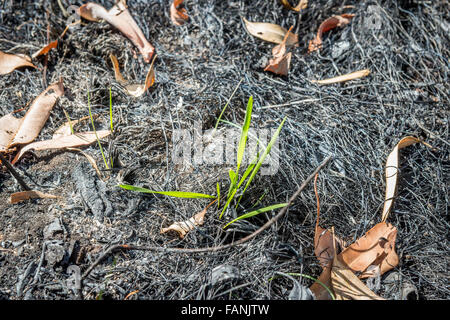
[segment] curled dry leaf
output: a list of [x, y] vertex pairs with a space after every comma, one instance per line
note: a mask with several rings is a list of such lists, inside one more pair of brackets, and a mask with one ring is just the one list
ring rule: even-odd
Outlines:
[[292, 53], [290, 52], [286, 54], [286, 42], [293, 27], [291, 27], [287, 32], [282, 42], [278, 45], [274, 47], [272, 51], [273, 57], [269, 62], [269, 64], [265, 67], [264, 71], [270, 71], [276, 74], [287, 76], [288, 72], [290, 68], [290, 64]]
[[[64, 90], [61, 78], [58, 82], [51, 85], [34, 100], [24, 117], [20, 120], [20, 125], [15, 132], [7, 147], [8, 148], [21, 144], [26, 144], [32, 142], [37, 137], [48, 118], [52, 109], [58, 98], [64, 94]], [[13, 120], [15, 127], [19, 122], [18, 120]]]
[[394, 226], [389, 223], [384, 222], [380, 222], [368, 231], [364, 236], [360, 238], [354, 243], [342, 251], [339, 258], [354, 272], [361, 272], [360, 278], [367, 278], [375, 275], [375, 271], [378, 271], [381, 275], [390, 270], [398, 265], [399, 260], [395, 250], [395, 245], [397, 230]]
[[429, 147], [433, 148], [428, 144], [419, 139], [412, 136], [406, 136], [399, 141], [387, 158], [386, 163], [385, 175], [386, 177], [386, 186], [385, 201], [383, 210], [382, 215], [382, 221], [386, 221], [392, 206], [396, 190], [398, 177], [399, 150], [412, 144], [420, 142]]
[[13, 204], [23, 201], [31, 199], [37, 199], [37, 198], [41, 199], [45, 198], [46, 199], [56, 199], [60, 197], [53, 195], [45, 193], [35, 190], [31, 190], [27, 191], [17, 192], [10, 195], [10, 203]]
[[58, 44], [58, 40], [54, 40], [54, 41], [45, 46], [33, 54], [32, 57], [34, 59], [42, 55], [43, 55], [47, 54], [50, 50], [56, 48]]
[[307, 5], [308, 5], [308, 1], [306, 0], [300, 0], [298, 4], [296, 6], [292, 6], [289, 2], [288, 0], [280, 0], [283, 5], [288, 9], [298, 12], [302, 10], [306, 9]]
[[[278, 44], [282, 43], [288, 31], [284, 28], [278, 25], [270, 23], [250, 22], [244, 18], [243, 18], [247, 31], [252, 35], [263, 40], [274, 43]], [[298, 37], [295, 33], [290, 33], [285, 41], [285, 45], [289, 47], [294, 45], [298, 46]]]
[[121, 0], [109, 10], [107, 10], [102, 6], [98, 4], [90, 2], [83, 5], [77, 10], [78, 14], [85, 19], [97, 22], [101, 19], [105, 20], [116, 28], [132, 41], [134, 45], [138, 48], [144, 59], [148, 63], [150, 62], [155, 50], [153, 46], [148, 42], [143, 33], [133, 18], [128, 10], [124, 0]]
[[22, 124], [23, 118], [19, 119], [15, 117], [11, 114], [8, 114], [0, 118], [0, 152], [4, 152], [8, 151], [8, 147], [14, 136], [19, 129], [21, 124]]
[[170, 8], [170, 15], [172, 22], [176, 25], [180, 26], [184, 24], [189, 18], [189, 17], [185, 8], [179, 8], [182, 4], [184, 0], [174, 0]]
[[25, 55], [15, 54], [10, 54], [0, 51], [0, 75], [8, 74], [18, 68], [23, 67], [31, 67], [36, 68], [36, 67], [31, 61], [30, 57], [29, 57]]
[[207, 211], [207, 209], [218, 199], [215, 199], [209, 204], [200, 212], [194, 215], [194, 216], [187, 220], [180, 222], [176, 222], [169, 226], [169, 227], [161, 229], [161, 233], [166, 233], [170, 231], [174, 231], [178, 234], [181, 239], [183, 239], [188, 232], [192, 230], [197, 226], [203, 225], [204, 221], [204, 217]]
[[102, 130], [95, 132], [85, 132], [73, 134], [72, 135], [59, 137], [55, 139], [39, 141], [29, 144], [22, 148], [17, 154], [12, 162], [12, 164], [16, 163], [25, 153], [31, 150], [42, 150], [59, 149], [89, 145], [97, 141], [97, 135], [99, 140], [107, 136], [111, 133], [109, 130]]
[[347, 74], [340, 76], [327, 79], [323, 80], [311, 80], [311, 82], [321, 84], [332, 84], [356, 79], [364, 77], [370, 74], [370, 70], [368, 69], [363, 69], [365, 70], [361, 70]]
[[339, 256], [335, 256], [333, 262], [331, 273], [331, 286], [336, 296], [336, 300], [386, 300], [381, 297], [377, 295], [368, 288], [339, 258]]
[[341, 27], [349, 23], [354, 16], [354, 14], [343, 14], [339, 15], [333, 16], [325, 20], [319, 27], [317, 34], [315, 38], [309, 42], [308, 51], [310, 53], [317, 50], [321, 48], [322, 42], [322, 34], [337, 27]]
[[118, 81], [125, 88], [127, 93], [132, 96], [137, 97], [141, 96], [153, 85], [155, 81], [154, 62], [157, 56], [156, 54], [153, 59], [146, 77], [144, 84], [128, 84], [128, 81], [124, 79], [120, 71], [120, 70], [117, 58], [112, 54], [110, 54], [110, 58], [113, 63], [116, 81]]

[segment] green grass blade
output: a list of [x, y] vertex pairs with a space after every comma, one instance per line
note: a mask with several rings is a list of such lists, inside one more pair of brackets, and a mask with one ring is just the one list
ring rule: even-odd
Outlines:
[[89, 114], [92, 126], [101, 152], [103, 160], [104, 160], [105, 167], [109, 170], [109, 167], [101, 144], [96, 131], [92, 114], [91, 110], [90, 101], [90, 93], [88, 89], [88, 106]]
[[251, 120], [251, 116], [253, 105], [253, 98], [254, 97], [250, 96], [247, 106], [244, 122], [241, 133], [240, 140], [237, 153], [237, 167], [236, 172], [237, 176], [239, 173], [239, 169], [244, 155], [245, 149], [246, 144], [248, 136], [248, 131], [250, 126]]
[[189, 192], [175, 191], [155, 191], [140, 187], [138, 187], [130, 185], [120, 185], [118, 186], [122, 188], [128, 190], [145, 193], [150, 193], [166, 195], [168, 196], [180, 198], [217, 198], [214, 196], [208, 195], [206, 194]]
[[230, 225], [231, 224], [239, 220], [248, 218], [259, 214], [265, 212], [280, 208], [284, 207], [289, 204], [287, 203], [283, 203], [279, 204], [273, 205], [270, 206], [258, 209], [242, 215], [233, 220], [227, 224], [223, 227], [224, 229]]
[[242, 78], [236, 87], [232, 94], [228, 100], [226, 104], [222, 110], [220, 115], [219, 115], [218, 119], [214, 128], [214, 132], [216, 130], [223, 114], [228, 106], [231, 100], [235, 94], [241, 83], [242, 83], [243, 79]]
[[233, 189], [232, 190], [230, 196], [229, 196], [225, 205], [219, 217], [219, 219], [221, 219], [225, 211], [231, 202], [235, 195], [237, 191], [237, 189], [235, 188]]
[[218, 209], [220, 206], [220, 186], [218, 181], [216, 186], [217, 190], [217, 195]]
[[264, 152], [261, 156], [253, 170], [245, 186], [242, 194], [238, 202], [239, 203], [244, 193], [259, 170], [264, 160], [270, 151], [273, 145], [278, 137], [280, 132], [287, 117], [285, 117], [279, 126], [265, 150]]

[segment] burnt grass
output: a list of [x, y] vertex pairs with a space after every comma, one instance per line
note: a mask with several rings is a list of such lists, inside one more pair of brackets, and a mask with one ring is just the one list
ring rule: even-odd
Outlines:
[[[50, 139], [54, 131], [66, 121], [65, 110], [73, 121], [88, 115], [87, 96], [89, 92], [97, 129], [109, 129], [109, 87], [112, 91], [114, 134], [102, 141], [106, 156], [115, 160], [112, 170], [106, 170], [97, 143], [82, 149], [96, 160], [104, 180], [100, 179], [86, 157], [76, 150], [29, 152], [15, 167], [31, 188], [61, 196], [57, 199], [37, 199], [10, 205], [9, 195], [23, 189], [4, 167], [0, 172], [0, 299], [122, 299], [137, 290], [129, 299], [287, 299], [295, 282], [282, 274], [296, 272], [318, 277], [321, 271], [313, 249], [316, 202], [312, 182], [307, 186], [283, 218], [245, 245], [211, 253], [178, 253], [150, 250], [117, 250], [106, 256], [83, 280], [79, 291], [68, 285], [72, 267], [85, 272], [107, 248], [119, 244], [166, 248], [197, 248], [212, 247], [241, 239], [263, 225], [275, 212], [264, 213], [223, 230], [224, 224], [247, 210], [286, 201], [329, 154], [333, 159], [319, 173], [318, 185], [321, 207], [321, 227], [334, 227], [336, 234], [351, 244], [381, 219], [385, 188], [384, 168], [387, 156], [402, 137], [410, 135], [422, 138], [435, 149], [417, 143], [401, 150], [397, 196], [388, 221], [398, 228], [396, 248], [400, 261], [398, 267], [367, 284], [385, 299], [449, 299], [448, 266], [449, 101], [448, 97], [449, 9], [447, 1], [312, 1], [300, 15], [286, 9], [276, 0], [228, 1], [185, 0], [190, 22], [177, 28], [169, 18], [170, 1], [153, 0], [145, 1], [129, 0], [129, 10], [158, 54], [155, 65], [156, 82], [142, 98], [131, 98], [115, 80], [109, 53], [117, 55], [124, 77], [142, 83], [149, 68], [131, 42], [107, 23], [85, 22], [68, 32], [49, 55], [44, 81], [42, 59], [35, 61], [41, 70], [21, 69], [0, 77], [0, 116], [25, 107], [50, 84], [62, 77], [66, 94], [58, 101], [37, 140]], [[254, 96], [252, 128], [275, 128], [288, 116], [280, 135], [279, 168], [275, 175], [257, 175], [236, 211], [230, 209], [221, 220], [216, 205], [208, 210], [205, 223], [180, 240], [176, 235], [159, 233], [161, 228], [193, 216], [208, 204], [208, 200], [171, 198], [166, 196], [135, 193], [118, 188], [119, 182], [160, 190], [176, 190], [215, 194], [218, 180], [223, 194], [228, 188], [228, 167], [193, 164], [181, 168], [172, 162], [172, 136], [175, 129], [191, 129], [198, 120], [205, 131], [214, 127], [220, 112], [242, 79], [222, 119], [241, 125], [249, 96]], [[47, 43], [47, 26], [51, 41], [57, 38], [69, 21], [56, 1], [2, 1], [0, 5], [0, 51], [31, 54]], [[262, 71], [271, 57], [272, 44], [250, 36], [243, 26], [242, 16], [251, 21], [276, 23], [299, 34], [300, 46], [293, 49], [290, 73], [286, 78]], [[341, 13], [355, 13], [350, 25], [325, 33], [322, 50], [307, 55], [308, 44], [325, 18]], [[319, 86], [310, 79], [323, 79], [367, 68], [371, 70], [370, 76], [345, 83]], [[311, 286], [312, 279], [294, 277], [300, 285]], [[92, 130], [88, 121], [75, 128], [78, 132]], [[62, 6], [79, 5], [83, 2], [61, 0]], [[97, 1], [109, 9], [113, 1]], [[230, 128], [222, 122], [218, 130]], [[404, 291], [412, 286], [416, 291]]]

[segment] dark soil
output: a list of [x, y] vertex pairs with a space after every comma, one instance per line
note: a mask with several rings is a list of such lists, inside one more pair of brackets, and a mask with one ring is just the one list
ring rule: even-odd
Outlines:
[[[179, 28], [173, 25], [168, 14], [171, 1], [151, 0], [128, 0], [129, 10], [157, 52], [155, 85], [141, 98], [132, 98], [116, 83], [109, 54], [116, 54], [125, 77], [142, 83], [149, 68], [130, 41], [108, 24], [83, 21], [82, 25], [66, 34], [56, 49], [49, 53], [45, 81], [42, 70], [22, 69], [0, 77], [0, 116], [23, 108], [50, 84], [62, 77], [66, 89], [37, 140], [48, 139], [66, 120], [64, 109], [75, 120], [88, 115], [87, 98], [89, 92], [97, 129], [109, 129], [109, 87], [112, 91], [115, 133], [102, 143], [107, 157], [116, 158], [113, 170], [106, 170], [97, 143], [83, 149], [95, 159], [103, 174], [103, 182], [80, 151], [53, 151], [29, 153], [15, 167], [32, 188], [62, 197], [9, 204], [9, 195], [23, 189], [4, 167], [0, 172], [0, 299], [122, 299], [136, 290], [128, 299], [288, 299], [293, 280], [279, 274], [296, 272], [318, 277], [321, 269], [315, 256], [313, 245], [316, 204], [312, 183], [302, 192], [286, 216], [246, 245], [211, 253], [192, 254], [147, 250], [119, 250], [111, 253], [88, 274], [78, 291], [69, 286], [70, 270], [77, 265], [83, 274], [107, 248], [118, 244], [178, 248], [208, 248], [242, 238], [263, 225], [275, 212], [262, 214], [223, 230], [224, 223], [252, 208], [285, 202], [326, 156], [333, 158], [319, 174], [318, 186], [321, 204], [321, 227], [334, 227], [337, 234], [351, 243], [380, 221], [385, 192], [384, 169], [386, 157], [402, 137], [409, 135], [423, 138], [436, 149], [417, 144], [401, 150], [398, 192], [388, 221], [398, 228], [396, 248], [401, 263], [369, 286], [385, 299], [449, 299], [448, 183], [449, 179], [449, 9], [447, 1], [312, 1], [301, 15], [283, 8], [279, 1], [255, 0], [237, 1], [185, 0], [190, 21]], [[241, 125], [249, 95], [254, 97], [252, 128], [275, 128], [287, 116], [280, 138], [280, 168], [275, 175], [256, 177], [238, 209], [219, 219], [220, 211], [213, 205], [206, 215], [206, 222], [182, 239], [159, 231], [175, 221], [186, 220], [209, 204], [206, 200], [173, 198], [130, 192], [116, 187], [120, 182], [160, 190], [177, 190], [215, 194], [218, 180], [224, 193], [228, 188], [228, 167], [201, 165], [179, 168], [171, 162], [173, 130], [190, 129], [200, 120], [204, 131], [213, 128], [224, 106], [241, 79], [241, 83], [222, 118]], [[3, 0], [0, 5], [0, 51], [31, 54], [47, 43], [47, 29], [50, 25], [50, 41], [56, 39], [68, 22], [56, 0], [28, 1]], [[292, 66], [287, 78], [262, 71], [270, 58], [273, 45], [247, 34], [241, 18], [251, 21], [272, 22], [298, 33], [301, 45], [292, 50]], [[340, 13], [355, 13], [350, 25], [326, 33], [321, 51], [307, 55], [308, 40], [312, 40], [322, 20]], [[322, 86], [311, 83], [310, 79], [323, 79], [367, 68], [371, 70], [369, 77], [345, 83]], [[300, 285], [311, 286], [312, 280], [295, 277]], [[417, 290], [404, 297], [405, 283]], [[87, 121], [75, 130], [92, 131]], [[97, 1], [109, 9], [113, 1]], [[69, 0], [60, 1], [67, 9]], [[42, 68], [43, 59], [35, 63]]]

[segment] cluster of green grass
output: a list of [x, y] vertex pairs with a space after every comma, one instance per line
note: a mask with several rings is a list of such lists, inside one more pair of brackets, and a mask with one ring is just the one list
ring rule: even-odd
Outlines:
[[[252, 162], [248, 166], [241, 175], [241, 167], [243, 158], [246, 151], [246, 147], [251, 120], [253, 105], [253, 97], [250, 97], [247, 104], [246, 112], [244, 122], [241, 128], [240, 138], [237, 153], [237, 165], [235, 170], [229, 169], [229, 188], [225, 199], [225, 203], [222, 208], [219, 216], [220, 220], [231, 203], [234, 201], [237, 208], [244, 194], [259, 171], [265, 159], [270, 152], [273, 145], [276, 141], [286, 119], [284, 118], [262, 154], [257, 154]], [[122, 184], [118, 186], [124, 189], [139, 192], [157, 194], [161, 194], [173, 197], [182, 198], [210, 198], [218, 200], [218, 207], [220, 207], [220, 185], [217, 181], [217, 193], [215, 196], [201, 193], [186, 192], [180, 191], [157, 191], [135, 186]], [[239, 220], [249, 218], [258, 214], [284, 207], [288, 203], [281, 203], [272, 205], [245, 213], [233, 220], [227, 223], [224, 228]], [[236, 200], [236, 194], [240, 194], [240, 198]], [[219, 118], [217, 124], [221, 121], [225, 122]]]

